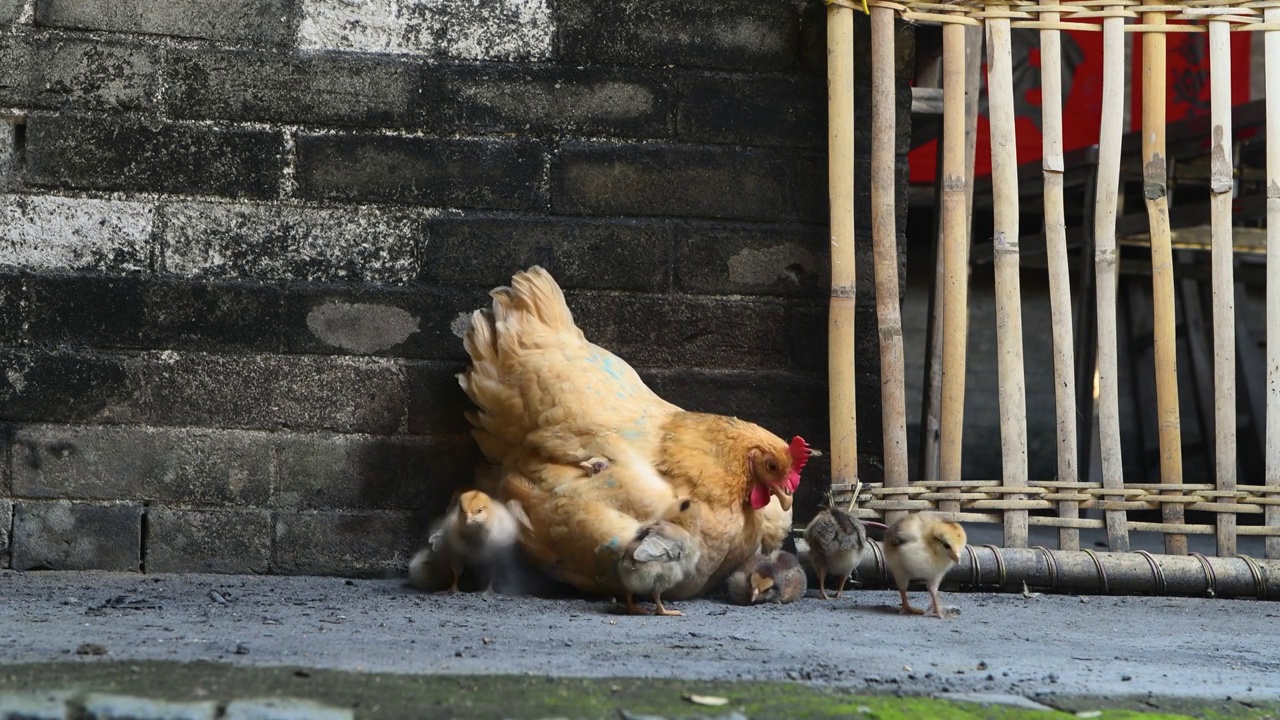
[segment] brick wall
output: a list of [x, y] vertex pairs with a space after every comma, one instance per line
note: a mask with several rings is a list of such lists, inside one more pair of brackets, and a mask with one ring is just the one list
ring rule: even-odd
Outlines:
[[[469, 479], [475, 455], [462, 415], [466, 402], [454, 378], [464, 360], [457, 322], [517, 269], [540, 262], [561, 280], [585, 332], [635, 364], [660, 393], [691, 409], [735, 413], [825, 444], [826, 233], [824, 32], [822, 4], [751, 0], [699, 5], [675, 0], [366, 0], [0, 0], [0, 490], [0, 560], [16, 568], [367, 574], [397, 572], [454, 486]], [[865, 473], [879, 472], [879, 418], [869, 252], [863, 248], [860, 346]], [[912, 34], [900, 32], [902, 78], [909, 72]], [[860, 17], [861, 85], [867, 85], [866, 20]], [[905, 150], [909, 96], [903, 84], [899, 151]], [[870, 140], [863, 122], [858, 170], [865, 179]], [[859, 187], [865, 241], [867, 187]]]

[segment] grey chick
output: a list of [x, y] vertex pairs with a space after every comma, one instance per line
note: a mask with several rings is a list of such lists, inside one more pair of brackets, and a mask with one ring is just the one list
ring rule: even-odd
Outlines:
[[841, 579], [834, 598], [840, 598], [844, 586], [867, 548], [867, 535], [863, 523], [844, 510], [832, 507], [824, 507], [806, 527], [804, 537], [809, 546], [809, 560], [816, 571], [821, 599], [829, 599], [825, 589], [825, 579], [828, 574], [837, 575]]
[[701, 519], [701, 506], [694, 500], [682, 498], [669, 505], [659, 517], [640, 527], [634, 538], [625, 548], [618, 567], [621, 581], [626, 589], [626, 611], [631, 614], [649, 614], [634, 603], [634, 594], [651, 596], [655, 604], [655, 614], [665, 616], [684, 615], [680, 611], [664, 608], [660, 595], [677, 585], [696, 569], [701, 550], [699, 535]]

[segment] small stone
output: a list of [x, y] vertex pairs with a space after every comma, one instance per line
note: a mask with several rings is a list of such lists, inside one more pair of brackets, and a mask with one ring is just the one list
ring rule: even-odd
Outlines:
[[94, 643], [83, 643], [76, 648], [76, 655], [95, 656], [107, 655], [108, 651], [106, 647], [102, 645]]
[[246, 655], [250, 653], [249, 648], [242, 644], [237, 644], [233, 654], [240, 655]]
[[1128, 675], [1122, 675], [1121, 677], [1121, 681], [1126, 682], [1127, 682], [1132, 680], [1132, 676]]

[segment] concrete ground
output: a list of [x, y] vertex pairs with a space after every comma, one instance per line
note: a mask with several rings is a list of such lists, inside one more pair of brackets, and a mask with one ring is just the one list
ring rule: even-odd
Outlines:
[[686, 618], [620, 617], [608, 601], [478, 595], [428, 595], [407, 588], [398, 580], [345, 580], [336, 578], [35, 572], [2, 572], [0, 582], [0, 673], [29, 663], [174, 660], [219, 662], [241, 667], [284, 666], [423, 675], [531, 674], [540, 676], [666, 678], [702, 681], [779, 680], [873, 692], [1010, 694], [1054, 704], [1054, 698], [1144, 696], [1254, 702], [1280, 700], [1280, 604], [1243, 600], [946, 594], [943, 599], [962, 613], [945, 620], [896, 615], [896, 593], [859, 590], [825, 603], [811, 596], [789, 606], [736, 607], [709, 600], [673, 603]]

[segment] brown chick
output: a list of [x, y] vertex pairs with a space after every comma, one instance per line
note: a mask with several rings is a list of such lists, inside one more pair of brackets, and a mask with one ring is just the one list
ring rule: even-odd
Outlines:
[[828, 574], [836, 575], [840, 579], [834, 598], [840, 598], [845, 585], [867, 548], [867, 537], [865, 528], [862, 522], [843, 510], [833, 507], [826, 507], [814, 517], [805, 530], [804, 537], [809, 546], [809, 560], [816, 572], [821, 598], [826, 600], [825, 579]]
[[793, 602], [802, 597], [807, 590], [807, 577], [796, 556], [781, 550], [772, 557], [759, 555], [728, 578], [729, 599], [736, 604], [747, 605], [771, 602], [781, 604]]
[[[436, 530], [430, 537], [430, 551], [433, 557], [448, 565], [452, 574], [451, 583], [445, 591], [456, 592], [464, 569], [480, 570], [488, 574], [487, 592], [492, 592], [494, 578], [499, 567], [509, 559], [518, 538], [519, 529], [516, 518], [506, 506], [479, 490], [469, 490], [459, 495]], [[415, 565], [419, 565], [419, 556], [425, 564], [424, 549], [411, 565], [411, 579]], [[426, 574], [421, 568], [419, 574]]]
[[678, 616], [683, 612], [665, 609], [661, 600], [661, 594], [677, 585], [695, 571], [700, 555], [699, 535], [702, 510], [699, 503], [689, 498], [681, 498], [672, 503], [658, 518], [640, 527], [632, 541], [624, 549], [619, 565], [620, 578], [625, 589], [626, 611], [631, 614], [648, 614], [648, 611], [635, 605], [633, 594], [652, 596], [655, 605], [655, 615]]
[[[966, 533], [960, 524], [944, 520], [932, 512], [919, 512], [905, 517], [894, 523], [886, 530], [883, 543], [887, 562], [892, 572], [901, 597], [901, 613], [922, 614], [935, 614], [944, 620], [947, 616], [939, 597], [938, 588], [945, 574], [957, 563], [967, 542]], [[930, 609], [923, 611], [910, 605], [906, 590], [911, 579], [925, 579], [932, 601]]]

